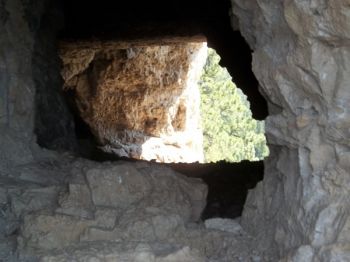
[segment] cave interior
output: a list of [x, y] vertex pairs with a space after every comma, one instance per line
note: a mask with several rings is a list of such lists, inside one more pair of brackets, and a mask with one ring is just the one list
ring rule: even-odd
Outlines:
[[[0, 174], [0, 261], [65, 261], [110, 260], [117, 261], [126, 257], [128, 261], [350, 261], [350, 208], [349, 204], [350, 166], [349, 127], [350, 43], [350, 5], [345, 1], [265, 1], [255, 0], [153, 1], [136, 1], [0, 0], [0, 7]], [[112, 155], [80, 153], [78, 143], [80, 139], [93, 143], [92, 132], [73, 108], [68, 107], [73, 94], [63, 92], [64, 80], [60, 43], [65, 41], [96, 40], [160, 39], [177, 36], [186, 37], [202, 34], [206, 37], [209, 47], [213, 47], [222, 58], [221, 65], [227, 68], [236, 84], [248, 97], [254, 118], [265, 119], [267, 137], [270, 154], [263, 162], [188, 164], [146, 162], [129, 159], [122, 161]], [[238, 18], [228, 16], [230, 9]], [[253, 53], [242, 38], [241, 33], [252, 49]]]
[[[208, 47], [214, 48], [221, 57], [220, 65], [226, 67], [236, 84], [248, 98], [254, 119], [264, 120], [267, 115], [267, 104], [264, 98], [258, 90], [258, 83], [251, 69], [251, 50], [238, 30], [231, 27], [230, 1], [201, 0], [159, 1], [125, 1], [121, 2], [103, 0], [97, 1], [87, 1], [79, 0], [75, 1], [63, 0], [61, 6], [64, 12], [64, 25], [59, 32], [58, 41], [63, 40], [73, 41], [96, 39], [107, 40], [161, 39], [165, 37], [191, 37], [203, 34], [207, 40]], [[255, 187], [256, 183], [263, 179], [264, 166], [263, 161], [255, 162], [244, 161], [240, 163], [227, 163], [223, 161], [217, 163], [201, 164], [164, 164], [188, 176], [200, 177], [207, 183], [209, 190], [206, 207], [202, 215], [203, 219], [214, 217], [235, 218], [241, 215], [246, 198], [248, 190]], [[82, 119], [76, 109], [72, 98], [73, 94], [66, 90], [64, 96], [74, 118], [75, 134], [78, 141], [87, 141], [89, 151], [85, 148], [78, 150], [81, 156], [97, 161], [108, 161], [119, 160], [134, 161], [103, 152], [96, 147], [97, 142], [89, 127]], [[38, 141], [42, 146], [50, 147], [43, 137], [38, 136]]]

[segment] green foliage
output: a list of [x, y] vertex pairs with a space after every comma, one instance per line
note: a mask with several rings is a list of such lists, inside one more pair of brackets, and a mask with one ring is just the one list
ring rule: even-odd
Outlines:
[[231, 162], [238, 162], [242, 160], [249, 160], [254, 161], [261, 160], [269, 154], [264, 133], [264, 122], [253, 119], [250, 109], [250, 105], [246, 97], [239, 88], [235, 86], [227, 70], [219, 65], [220, 58], [214, 50], [209, 48], [207, 61], [204, 67], [200, 81], [202, 126], [204, 138], [204, 152], [206, 162], [216, 162], [221, 160], [225, 160]]

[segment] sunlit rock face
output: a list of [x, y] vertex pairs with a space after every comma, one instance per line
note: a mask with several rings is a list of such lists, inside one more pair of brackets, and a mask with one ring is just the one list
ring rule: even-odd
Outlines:
[[265, 122], [268, 142], [270, 146], [270, 157], [265, 163], [265, 176], [263, 182], [249, 194], [242, 219], [245, 228], [261, 238], [260, 246], [270, 251], [275, 247], [283, 261], [348, 261], [350, 256], [350, 206], [349, 201], [350, 171], [350, 149], [349, 145], [350, 129], [350, 88], [350, 7], [348, 1], [254, 1], [234, 0], [233, 11], [239, 19], [239, 27], [253, 49], [253, 69], [269, 102], [269, 116]]
[[206, 59], [207, 50], [206, 43], [199, 41], [190, 42], [171, 40], [159, 44], [144, 41], [122, 42], [61, 42], [60, 53], [63, 64], [62, 75], [65, 81], [64, 90], [74, 90], [77, 108], [84, 121], [89, 125], [104, 151], [115, 153], [120, 156], [164, 162], [203, 162], [202, 135], [200, 124], [199, 102], [200, 97], [197, 82]]

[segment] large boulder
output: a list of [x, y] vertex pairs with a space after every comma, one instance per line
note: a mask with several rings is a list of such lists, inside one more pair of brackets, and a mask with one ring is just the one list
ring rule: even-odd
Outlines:
[[[82, 165], [82, 173], [74, 171], [68, 179], [68, 187], [62, 185], [59, 193], [56, 187], [32, 190], [25, 194], [12, 196], [12, 203], [17, 211], [20, 207], [21, 213], [16, 215], [24, 217], [19, 240], [22, 249], [29, 253], [37, 249], [45, 251], [62, 248], [85, 241], [142, 241], [147, 242], [164, 241], [173, 237], [180, 228], [184, 229], [186, 224], [199, 221], [201, 213], [206, 204], [207, 187], [198, 179], [181, 176], [170, 169], [144, 163], [133, 165], [129, 163], [120, 163], [116, 164], [102, 164], [91, 167]], [[27, 210], [20, 204], [33, 193], [32, 201], [26, 200], [34, 205]], [[38, 206], [35, 202], [40, 193], [43, 198]], [[55, 197], [58, 205], [55, 209], [56, 201], [51, 199]]]
[[197, 82], [206, 59], [206, 44], [202, 38], [192, 40], [178, 39], [159, 40], [158, 43], [144, 40], [124, 42], [118, 41], [62, 42], [60, 46], [60, 55], [63, 63], [62, 76], [65, 82], [64, 89], [71, 94], [78, 112], [84, 121], [88, 124], [104, 151], [116, 154], [120, 156], [164, 162], [203, 162], [202, 133], [200, 126], [200, 97]]

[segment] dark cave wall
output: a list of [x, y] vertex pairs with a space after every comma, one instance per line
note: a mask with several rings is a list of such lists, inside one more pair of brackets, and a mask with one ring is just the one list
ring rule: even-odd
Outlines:
[[72, 122], [64, 101], [59, 91], [61, 87], [61, 82], [59, 74], [59, 61], [55, 46], [57, 30], [62, 24], [62, 19], [59, 14], [59, 9], [54, 1], [48, 0], [37, 1], [11, 0], [1, 0], [0, 31], [1, 36], [0, 45], [0, 79], [1, 87], [0, 110], [0, 126], [2, 133], [0, 146], [4, 149], [1, 155], [2, 163], [17, 162], [21, 163], [31, 159], [30, 149], [37, 140], [41, 146], [58, 149], [68, 149], [74, 142]]
[[[35, 89], [32, 72], [32, 65], [31, 61], [33, 56], [34, 35], [24, 14], [24, 3], [18, 0], [7, 1], [3, 0], [0, 3], [0, 37], [0, 93], [0, 129], [1, 133], [0, 140], [0, 167], [15, 164], [23, 164], [33, 159], [32, 153], [29, 145], [32, 145], [34, 140], [33, 132], [34, 128], [34, 109]], [[37, 12], [41, 13], [40, 7], [37, 7]]]
[[[60, 74], [61, 61], [58, 56], [57, 49], [57, 31], [63, 27], [63, 18], [59, 4], [53, 1], [48, 1], [45, 5], [45, 10], [40, 20], [36, 22], [34, 29], [35, 37], [32, 62], [33, 66], [33, 76], [35, 87], [35, 127], [34, 131], [37, 137], [37, 143], [42, 147], [59, 150], [65, 149], [68, 150], [76, 150], [76, 145], [73, 118], [68, 108], [62, 92], [63, 81]], [[33, 21], [37, 17], [31, 17], [28, 21]]]

